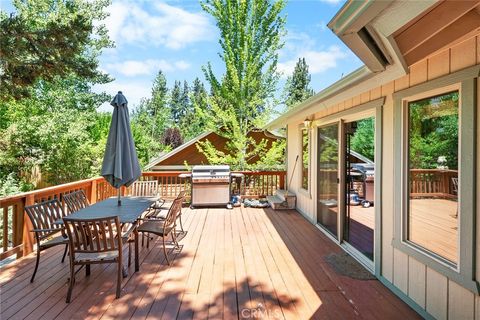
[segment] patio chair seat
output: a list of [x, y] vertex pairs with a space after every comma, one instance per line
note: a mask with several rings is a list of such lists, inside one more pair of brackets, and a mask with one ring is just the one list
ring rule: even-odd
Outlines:
[[43, 249], [51, 247], [62, 244], [68, 244], [68, 238], [64, 237], [61, 235], [57, 236], [55, 236], [51, 238], [47, 238], [45, 241], [41, 241], [40, 243], [40, 247]]
[[143, 223], [138, 227], [138, 231], [141, 232], [152, 233], [160, 236], [167, 235], [173, 230], [174, 226], [174, 225], [166, 227], [165, 229], [165, 225], [163, 221], [153, 220], [151, 221], [147, 221]]
[[83, 252], [81, 253], [77, 253], [75, 256], [75, 262], [85, 262], [106, 261], [115, 261], [119, 256], [118, 251], [107, 251], [105, 252], [97, 252], [87, 253]]

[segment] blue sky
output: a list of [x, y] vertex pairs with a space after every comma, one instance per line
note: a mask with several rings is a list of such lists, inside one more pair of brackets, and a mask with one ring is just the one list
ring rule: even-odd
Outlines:
[[[175, 80], [192, 82], [195, 77], [204, 78], [201, 68], [210, 61], [215, 71], [220, 75], [223, 70], [218, 53], [220, 49], [218, 42], [218, 32], [213, 19], [202, 11], [198, 1], [113, 0], [111, 6], [107, 9], [110, 15], [105, 22], [111, 38], [115, 41], [116, 48], [103, 51], [100, 61], [100, 67], [116, 79], [111, 83], [94, 88], [97, 90], [106, 90], [109, 94], [114, 94], [121, 89], [129, 101], [129, 106], [134, 109], [141, 98], [150, 96], [152, 81], [159, 69], [163, 70], [167, 78], [168, 86], [172, 86]], [[283, 75], [278, 87], [278, 93], [280, 94], [286, 77], [291, 73], [295, 64], [299, 57], [305, 57], [312, 75], [312, 87], [317, 92], [359, 67], [361, 63], [335, 35], [325, 26], [343, 4], [344, 0], [318, 0], [314, 1], [290, 0], [283, 13], [287, 15], [285, 46], [279, 54], [279, 68]], [[109, 105], [103, 105], [101, 110], [110, 110]]]

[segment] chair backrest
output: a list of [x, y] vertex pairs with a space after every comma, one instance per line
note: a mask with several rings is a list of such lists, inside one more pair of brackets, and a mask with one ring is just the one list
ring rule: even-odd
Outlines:
[[83, 190], [79, 190], [66, 194], [63, 195], [63, 199], [66, 204], [68, 209], [70, 213], [72, 213], [89, 206], [90, 205], [86, 196]]
[[57, 199], [47, 201], [43, 202], [33, 205], [24, 207], [29, 218], [32, 223], [34, 229], [49, 229], [49, 231], [38, 231], [35, 233], [38, 238], [37, 240], [42, 240], [52, 235], [53, 234], [63, 230], [62, 226], [54, 223], [57, 221], [62, 219], [65, 215], [65, 213], [61, 204]]
[[151, 181], [137, 181], [132, 184], [130, 188], [130, 195], [135, 196], [158, 196], [158, 182], [157, 180], [153, 180]]
[[63, 219], [69, 240], [70, 248], [74, 258], [76, 253], [83, 253], [102, 252], [122, 250], [121, 228], [118, 216], [107, 217], [92, 219], [82, 219], [65, 217]]
[[181, 191], [177, 196], [177, 198], [183, 198], [184, 200], [185, 196], [185, 191]]
[[170, 207], [165, 219], [164, 226], [166, 228], [172, 227], [175, 225], [177, 217], [181, 214], [181, 211], [182, 205], [184, 201], [184, 197], [177, 197], [173, 202], [171, 206]]
[[451, 180], [452, 178], [453, 191], [456, 193], [458, 193], [458, 177], [452, 177]]

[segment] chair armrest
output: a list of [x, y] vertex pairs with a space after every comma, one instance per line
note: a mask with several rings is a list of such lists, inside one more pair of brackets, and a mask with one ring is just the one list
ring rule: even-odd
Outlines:
[[154, 222], [156, 221], [160, 222], [166, 220], [164, 219], [163, 219], [151, 217], [152, 218], [140, 218], [136, 220], [141, 221], [150, 221]]
[[59, 232], [63, 230], [60, 228], [54, 228], [52, 229], [34, 229], [29, 231], [32, 232], [46, 232], [57, 231]]

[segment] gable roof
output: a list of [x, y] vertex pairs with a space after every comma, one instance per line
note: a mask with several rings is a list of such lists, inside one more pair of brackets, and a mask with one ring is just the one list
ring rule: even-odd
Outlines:
[[195, 137], [174, 149], [167, 153], [161, 152], [157, 157], [153, 159], [146, 165], [145, 170], [149, 170], [157, 164], [181, 151], [190, 146], [196, 143], [203, 138], [204, 138], [214, 132], [212, 131], [207, 131]]
[[[150, 170], [157, 166], [161, 163], [168, 160], [172, 161], [175, 159], [170, 159], [177, 155], [178, 157], [182, 158], [181, 152], [193, 147], [196, 143], [210, 136], [212, 136], [211, 142], [217, 147], [223, 148], [224, 142], [218, 140], [227, 140], [220, 136], [213, 131], [207, 131], [195, 137], [176, 148], [167, 153], [162, 153], [158, 156], [153, 159], [146, 165], [145, 170]], [[259, 133], [262, 134], [261, 138], [265, 138], [270, 141], [274, 140], [283, 139], [285, 138], [263, 129], [254, 128], [250, 131], [248, 135], [252, 135], [255, 140], [260, 139], [254, 136], [258, 136]], [[200, 163], [190, 163], [194, 165]], [[198, 155], [196, 160], [198, 162]], [[195, 147], [195, 152], [197, 152]]]

